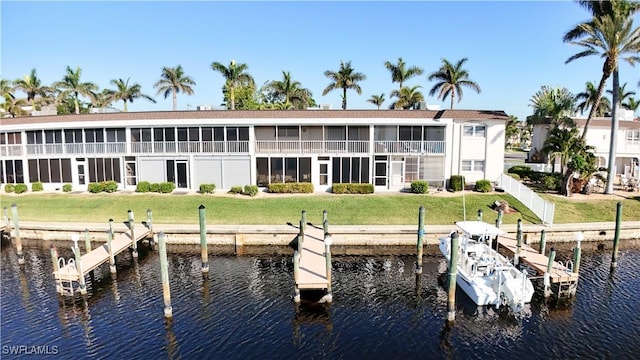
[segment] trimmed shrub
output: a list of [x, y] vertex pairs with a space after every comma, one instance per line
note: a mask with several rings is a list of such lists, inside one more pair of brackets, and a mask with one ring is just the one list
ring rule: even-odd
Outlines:
[[15, 184], [14, 188], [14, 192], [17, 194], [21, 194], [27, 192], [28, 188], [26, 184], [22, 183], [18, 183], [20, 184]]
[[150, 182], [146, 181], [142, 181], [138, 183], [136, 187], [136, 192], [145, 193], [149, 192], [150, 190]]
[[337, 183], [332, 185], [332, 192], [336, 194], [370, 194], [374, 192], [374, 188], [373, 184], [367, 183]]
[[244, 187], [244, 191], [243, 193], [250, 196], [256, 196], [258, 192], [258, 186], [256, 185], [245, 185]]
[[72, 190], [72, 184], [67, 184], [69, 183], [65, 184], [64, 184], [62, 188], [63, 192], [71, 192]]
[[558, 177], [554, 175], [547, 175], [542, 179], [542, 183], [547, 190], [552, 191], [557, 191], [559, 188], [561, 183]]
[[478, 193], [479, 192], [485, 193], [490, 192], [493, 190], [493, 186], [489, 180], [483, 179], [484, 180], [480, 180], [476, 181], [475, 185], [475, 189]]
[[15, 185], [13, 184], [6, 184], [4, 187], [4, 191], [7, 193], [13, 193], [15, 190]]
[[428, 192], [429, 185], [427, 181], [421, 180], [417, 180], [410, 183], [411, 191], [412, 193], [423, 194], [429, 193]]
[[42, 182], [35, 182], [31, 184], [31, 191], [35, 192], [39, 191], [43, 191], [44, 189]]
[[95, 182], [93, 183], [89, 183], [88, 186], [88, 191], [92, 193], [99, 193], [104, 191], [104, 183], [100, 182], [100, 183]]
[[508, 169], [507, 171], [509, 174], [514, 173], [512, 174], [517, 174], [522, 178], [528, 178], [531, 176], [532, 170], [529, 166], [520, 165], [516, 165]]
[[269, 184], [267, 188], [270, 193], [314, 193], [314, 188], [312, 183], [304, 182], [299, 183], [275, 183]]
[[176, 186], [175, 183], [171, 182], [164, 182], [159, 184], [159, 192], [162, 193], [170, 193], [174, 191]]
[[151, 183], [149, 189], [150, 192], [159, 192], [160, 188], [160, 184], [158, 183]]
[[212, 183], [213, 184], [201, 184], [199, 188], [200, 193], [205, 194], [210, 194], [215, 192], [216, 186], [216, 185]]
[[465, 180], [464, 176], [460, 175], [452, 175], [450, 178], [449, 184], [449, 188], [453, 191], [455, 192], [464, 190], [465, 186]]
[[229, 193], [238, 194], [242, 194], [243, 192], [242, 186], [232, 186], [230, 190], [229, 189]]
[[115, 181], [112, 180], [108, 181], [101, 182], [103, 183], [104, 191], [108, 193], [112, 193], [117, 191], [118, 183]]

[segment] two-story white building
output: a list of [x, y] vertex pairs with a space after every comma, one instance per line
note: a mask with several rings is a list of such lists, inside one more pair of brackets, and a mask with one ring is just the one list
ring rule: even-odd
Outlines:
[[86, 189], [88, 183], [115, 179], [121, 190], [133, 190], [139, 181], [174, 182], [179, 189], [197, 190], [202, 183], [215, 183], [219, 190], [250, 184], [262, 186], [278, 182], [311, 182], [317, 191], [328, 191], [334, 183], [373, 183], [377, 191], [390, 190], [397, 191], [407, 187], [414, 180], [427, 180], [433, 187], [444, 187], [451, 175], [464, 175], [469, 184], [481, 179], [496, 180], [503, 170], [505, 122], [509, 117], [502, 111], [458, 110], [300, 110], [232, 111], [215, 110], [211, 111], [142, 112], [30, 117], [3, 119], [0, 125], [1, 183], [31, 183], [39, 181], [49, 190], [59, 189], [64, 184], [72, 184], [74, 189]]

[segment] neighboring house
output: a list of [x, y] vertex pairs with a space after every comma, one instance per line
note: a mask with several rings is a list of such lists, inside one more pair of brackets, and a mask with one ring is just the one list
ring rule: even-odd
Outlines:
[[[639, 176], [636, 166], [640, 161], [640, 122], [634, 120], [632, 111], [621, 111], [617, 136], [617, 144], [615, 166], [615, 172], [618, 176], [623, 174], [627, 177], [632, 178], [638, 178]], [[597, 159], [597, 167], [608, 167], [609, 152], [611, 129], [611, 117], [596, 117], [591, 120], [587, 134], [586, 140], [587, 144], [595, 147], [594, 154]], [[529, 161], [532, 163], [543, 163], [547, 160], [538, 152], [543, 147], [549, 130], [551, 126], [547, 123], [534, 125], [532, 144], [532, 148], [529, 154]], [[586, 120], [574, 118], [576, 125], [580, 130], [579, 134], [582, 134]], [[557, 166], [556, 171], [560, 168]]]
[[234, 186], [252, 184], [260, 186], [281, 182], [311, 182], [317, 191], [328, 191], [334, 183], [373, 183], [377, 191], [405, 189], [414, 180], [425, 179], [434, 187], [443, 188], [451, 175], [464, 175], [469, 184], [481, 179], [496, 180], [503, 170], [505, 122], [509, 117], [502, 111], [454, 110], [421, 110], [405, 111], [383, 110], [315, 110], [215, 111], [140, 112], [28, 117], [2, 120], [0, 127], [1, 182], [6, 183], [23, 183], [42, 182], [47, 190], [60, 189], [62, 184], [69, 183], [76, 189], [86, 189], [88, 183], [109, 180], [118, 181], [120, 189], [134, 190], [139, 181], [174, 182], [178, 188], [197, 190], [202, 183], [215, 183], [218, 189], [228, 189]]

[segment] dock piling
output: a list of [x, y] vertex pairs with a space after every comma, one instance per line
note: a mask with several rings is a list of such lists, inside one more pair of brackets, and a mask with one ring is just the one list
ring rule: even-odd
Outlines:
[[332, 302], [332, 279], [331, 266], [332, 268], [331, 261], [331, 254], [330, 247], [332, 243], [332, 238], [330, 234], [326, 233], [324, 238], [325, 248], [326, 269], [327, 289], [327, 293], [325, 296], [326, 301], [330, 303]]
[[616, 216], [616, 224], [614, 238], [613, 251], [612, 256], [611, 271], [612, 273], [617, 266], [618, 255], [620, 236], [620, 232], [622, 213], [622, 203], [618, 201], [617, 205]]
[[523, 233], [522, 232], [522, 219], [518, 219], [517, 224], [517, 232], [516, 236], [517, 244], [516, 251], [514, 255], [514, 265], [518, 265], [521, 252], [522, 244]]
[[10, 228], [10, 223], [8, 215], [8, 209], [9, 208], [5, 207], [3, 209], [3, 219], [5, 226], [5, 227], [7, 230], [7, 232]]
[[16, 244], [17, 255], [18, 259], [18, 264], [22, 265], [25, 264], [24, 253], [23, 255], [20, 231], [18, 212], [17, 204], [13, 202], [12, 206], [12, 210], [14, 229], [14, 236]]
[[581, 257], [581, 241], [583, 241], [584, 237], [584, 236], [583, 232], [577, 232], [576, 235], [576, 241], [577, 243], [575, 248], [574, 249], [574, 265], [573, 272], [577, 274], [579, 274], [580, 265]]
[[478, 216], [477, 220], [480, 221], [482, 221], [483, 213], [484, 212], [480, 209], [478, 209], [477, 216]]
[[543, 255], [544, 255], [546, 246], [546, 230], [544, 229], [542, 229], [540, 235], [540, 248], [539, 253]]
[[457, 232], [453, 232], [451, 235], [450, 254], [449, 262], [448, 279], [448, 321], [453, 322], [455, 319], [455, 298], [456, 288], [457, 272], [458, 254], [458, 250], [459, 236]]
[[136, 258], [138, 257], [137, 244], [135, 237], [134, 229], [135, 225], [134, 218], [134, 214], [132, 210], [128, 210], [128, 226], [130, 230], [131, 239], [132, 245], [132, 255], [135, 259]]
[[325, 235], [327, 235], [329, 233], [328, 228], [328, 212], [325, 208], [325, 210], [323, 210], [323, 230]]
[[86, 227], [84, 232], [85, 240], [85, 249], [86, 253], [92, 252], [91, 251], [91, 242], [89, 230]]
[[154, 241], [153, 226], [152, 210], [151, 209], [147, 209], [147, 223], [146, 223], [148, 230], [149, 228], [150, 234], [149, 243], [153, 250]]
[[75, 258], [75, 264], [78, 272], [79, 278], [79, 290], [82, 295], [87, 294], [86, 284], [82, 267], [81, 255], [78, 243], [79, 239], [78, 234], [72, 234], [72, 240], [74, 244], [73, 250]]
[[299, 281], [299, 270], [300, 254], [299, 249], [301, 249], [300, 245], [298, 245], [298, 249], [295, 250], [294, 251], [293, 259], [294, 285], [294, 297], [293, 299], [295, 303], [299, 303], [301, 300], [300, 290], [297, 285]]
[[208, 254], [206, 235], [205, 212], [206, 211], [205, 207], [202, 203], [199, 207], [199, 221], [200, 233], [201, 255], [201, 269], [203, 276], [209, 273]]
[[502, 209], [499, 209], [498, 211], [498, 215], [496, 221], [496, 227], [499, 229], [502, 223], [503, 217], [503, 213]]
[[[60, 269], [59, 264], [59, 259], [57, 250], [56, 246], [52, 244], [50, 248], [51, 257], [54, 273], [58, 273]], [[61, 281], [56, 280], [56, 291], [59, 295], [63, 293]]]
[[416, 270], [416, 274], [422, 274], [423, 269], [423, 253], [424, 231], [424, 224], [425, 208], [421, 205], [419, 209], [418, 233], [417, 242], [417, 251]]
[[116, 270], [115, 257], [113, 251], [112, 243], [113, 237], [113, 233], [110, 229], [107, 233], [107, 243], [109, 254], [110, 272], [113, 276], [114, 275], [116, 274]]
[[547, 270], [544, 274], [544, 295], [545, 297], [549, 297], [552, 293], [551, 288], [551, 280], [550, 275], [553, 268], [553, 264], [555, 259], [556, 252], [554, 248], [552, 247], [549, 254]]
[[163, 289], [164, 310], [164, 314], [165, 318], [172, 318], [172, 312], [171, 299], [169, 279], [168, 272], [168, 266], [166, 244], [164, 231], [158, 234], [159, 251]]

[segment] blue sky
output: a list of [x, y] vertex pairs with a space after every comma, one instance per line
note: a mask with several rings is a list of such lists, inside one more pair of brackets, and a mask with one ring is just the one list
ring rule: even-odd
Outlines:
[[[349, 109], [372, 109], [376, 107], [366, 101], [371, 95], [385, 93], [385, 107], [390, 104], [389, 93], [397, 87], [383, 63], [388, 60], [394, 63], [402, 56], [407, 64], [423, 67], [426, 74], [409, 80], [406, 85], [420, 85], [428, 103], [449, 107], [449, 99], [444, 102], [427, 95], [434, 83], [427, 80], [427, 75], [440, 67], [442, 57], [454, 62], [463, 57], [468, 58], [465, 68], [482, 89], [480, 95], [468, 88], [455, 108], [466, 109], [503, 110], [522, 119], [531, 114], [530, 98], [542, 85], [563, 86], [576, 93], [584, 90], [586, 81], [596, 82], [600, 79], [602, 60], [596, 57], [580, 59], [569, 64], [563, 62], [581, 48], [561, 42], [563, 34], [574, 25], [588, 18], [588, 12], [572, 1], [494, 1], [330, 2], [326, 1], [310, 2], [228, 2], [208, 1], [186, 2], [170, 1], [60, 2], [0, 1], [1, 30], [1, 78], [19, 79], [34, 67], [46, 85], [62, 79], [66, 65], [82, 68], [82, 80], [94, 82], [102, 88], [110, 88], [109, 80], [120, 78], [141, 84], [143, 92], [156, 97], [156, 105], [140, 98], [129, 106], [129, 111], [172, 110], [171, 99], [157, 95], [153, 85], [160, 77], [162, 67], [182, 65], [186, 73], [196, 81], [195, 95], [178, 95], [178, 109], [203, 105], [219, 106], [222, 102], [223, 77], [211, 69], [211, 63], [216, 61], [228, 64], [232, 59], [247, 64], [258, 85], [271, 80], [280, 80], [284, 69], [312, 93], [317, 102], [340, 108], [340, 90], [322, 96], [322, 91], [331, 82], [322, 74], [327, 70], [337, 70], [341, 60], [350, 61], [354, 69], [365, 74], [367, 79], [361, 83], [362, 96], [350, 90], [347, 95]], [[621, 84], [628, 82], [627, 88], [640, 93], [637, 84], [640, 74], [640, 66], [632, 67], [624, 62], [620, 67]]]

